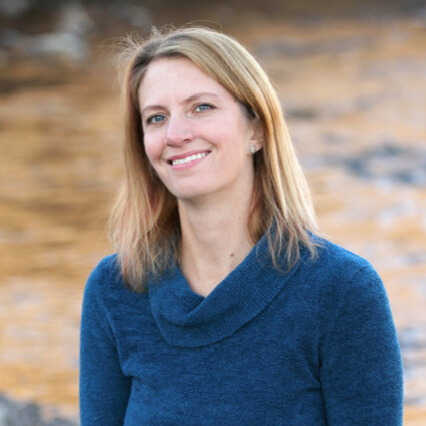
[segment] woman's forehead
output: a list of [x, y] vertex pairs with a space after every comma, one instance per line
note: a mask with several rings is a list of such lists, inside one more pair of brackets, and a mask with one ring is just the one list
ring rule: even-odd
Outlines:
[[233, 97], [230, 92], [217, 81], [190, 60], [186, 58], [163, 58], [157, 59], [149, 65], [141, 82], [139, 89], [139, 101], [142, 109], [146, 103], [155, 102], [159, 101], [166, 96], [175, 95], [177, 100], [182, 101], [199, 96], [202, 94], [213, 97]]

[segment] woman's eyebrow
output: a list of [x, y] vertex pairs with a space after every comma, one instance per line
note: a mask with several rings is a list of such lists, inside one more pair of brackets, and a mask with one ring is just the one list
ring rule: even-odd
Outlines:
[[210, 92], [198, 92], [194, 94], [185, 99], [185, 101], [183, 102], [187, 103], [195, 101], [201, 99], [199, 98], [208, 97], [218, 99], [219, 99], [219, 96], [217, 94]]
[[[205, 97], [212, 98], [215, 100], [219, 100], [219, 96], [217, 94], [210, 92], [202, 91], [204, 92], [198, 92], [187, 97], [182, 103], [185, 104], [193, 102]], [[144, 115], [147, 111], [152, 110], [157, 110], [166, 108], [162, 105], [158, 104], [154, 104], [152, 105], [148, 105], [141, 110], [141, 115]]]
[[149, 105], [147, 106], [141, 110], [141, 114], [142, 116], [147, 112], [150, 110], [156, 110], [163, 109], [165, 108], [161, 105]]

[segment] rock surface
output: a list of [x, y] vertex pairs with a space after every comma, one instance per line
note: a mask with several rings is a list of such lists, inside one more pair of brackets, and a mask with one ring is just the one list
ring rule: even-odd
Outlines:
[[0, 394], [0, 426], [77, 426], [77, 422], [50, 414], [50, 415], [43, 414], [43, 408], [37, 403], [15, 401]]

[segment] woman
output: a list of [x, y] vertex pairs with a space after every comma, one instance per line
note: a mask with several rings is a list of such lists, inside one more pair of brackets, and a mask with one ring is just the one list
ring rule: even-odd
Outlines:
[[383, 284], [368, 262], [318, 236], [310, 195], [286, 129], [277, 96], [262, 68], [242, 46], [228, 36], [206, 29], [190, 28], [155, 34], [144, 43], [134, 46], [125, 79], [126, 132], [125, 147], [126, 178], [111, 218], [111, 235], [118, 254], [104, 259], [89, 278], [84, 297], [81, 338], [81, 425], [399, 425], [402, 421], [401, 361], [395, 330]]

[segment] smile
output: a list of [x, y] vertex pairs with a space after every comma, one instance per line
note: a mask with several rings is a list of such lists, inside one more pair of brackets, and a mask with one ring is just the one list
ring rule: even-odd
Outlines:
[[180, 165], [184, 164], [189, 163], [192, 161], [203, 158], [204, 157], [209, 153], [206, 152], [201, 152], [203, 153], [198, 153], [184, 158], [171, 160], [170, 163], [172, 165]]

